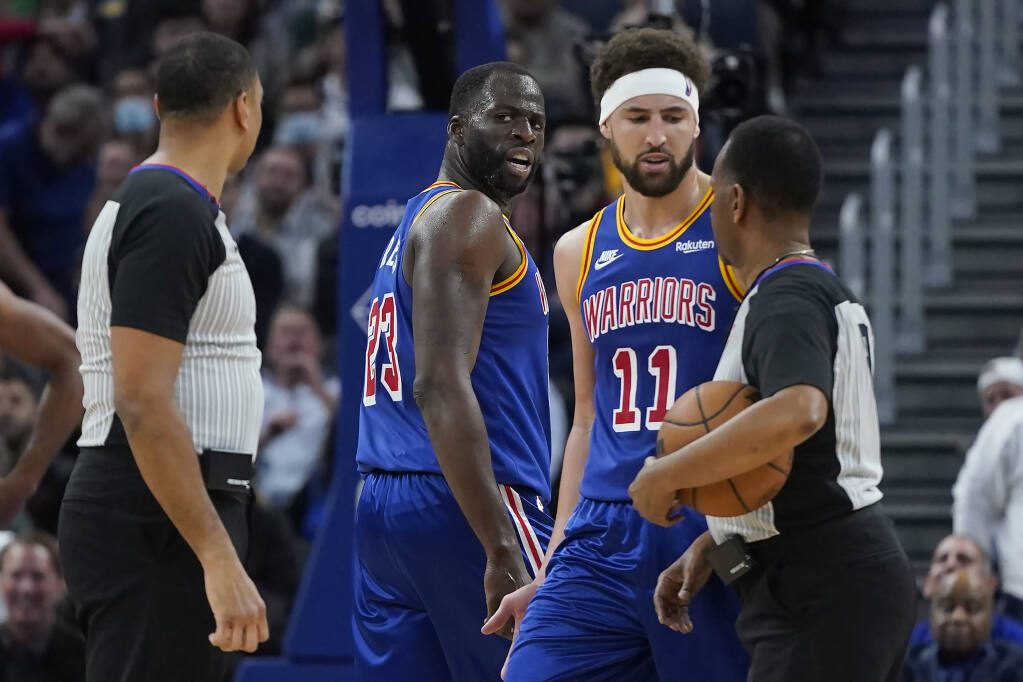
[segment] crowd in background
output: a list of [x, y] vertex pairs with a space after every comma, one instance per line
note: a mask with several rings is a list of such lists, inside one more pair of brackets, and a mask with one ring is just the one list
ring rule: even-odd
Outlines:
[[[214, 30], [242, 42], [252, 53], [265, 88], [264, 124], [255, 155], [244, 173], [230, 181], [219, 199], [249, 271], [257, 300], [257, 338], [264, 355], [265, 416], [254, 486], [258, 497], [249, 570], [267, 602], [272, 638], [259, 651], [278, 653], [308, 547], [320, 523], [332, 466], [333, 419], [342, 386], [335, 374], [337, 235], [344, 199], [340, 191], [344, 143], [349, 128], [343, 0], [0, 0], [0, 277], [17, 292], [74, 324], [80, 256], [90, 227], [131, 169], [155, 150], [159, 124], [152, 107], [154, 64], [175, 40], [196, 30]], [[742, 118], [767, 111], [783, 114], [796, 80], [819, 76], [822, 51], [840, 37], [841, 2], [819, 0], [666, 0], [501, 0], [508, 56], [534, 73], [545, 93], [549, 124], [543, 164], [533, 184], [514, 206], [513, 224], [548, 277], [553, 246], [560, 235], [589, 218], [618, 194], [620, 185], [595, 124], [586, 63], [597, 45], [613, 32], [635, 25], [670, 26], [696, 35], [714, 65], [698, 160], [707, 169], [729, 129]], [[1023, 397], [1015, 397], [990, 418], [985, 441], [996, 445], [972, 450], [956, 488], [956, 530], [976, 537], [973, 548], [949, 554], [973, 560], [949, 561], [923, 592], [934, 599], [934, 614], [960, 598], [995, 605], [996, 587], [989, 572], [963, 573], [972, 565], [1000, 565], [1004, 581], [999, 591], [1013, 616], [1021, 618], [1023, 529]], [[0, 591], [9, 617], [0, 630], [0, 667], [15, 649], [27, 681], [54, 656], [64, 660], [78, 655], [61, 583], [54, 535], [62, 492], [77, 454], [72, 441], [57, 458], [14, 529], [20, 538], [0, 551]], [[445, 109], [454, 74], [450, 0], [381, 0], [388, 42], [389, 110]], [[0, 355], [0, 474], [10, 469], [33, 423], [44, 378]], [[551, 314], [552, 415], [556, 461], [567, 431], [573, 393], [569, 336], [564, 315]], [[1023, 395], [1023, 362], [1005, 358], [985, 368], [979, 387], [984, 402]], [[971, 656], [993, 638], [990, 628], [966, 647]], [[1005, 518], [1016, 520], [1015, 545], [1004, 529]], [[935, 629], [942, 651], [957, 647]], [[17, 642], [51, 641], [53, 651]], [[924, 660], [912, 679], [928, 679]], [[998, 495], [978, 495], [996, 481]], [[37, 597], [19, 598], [19, 585]]]

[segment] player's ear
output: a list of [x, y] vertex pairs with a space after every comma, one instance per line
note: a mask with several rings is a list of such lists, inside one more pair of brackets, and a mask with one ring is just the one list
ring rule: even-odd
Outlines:
[[612, 139], [612, 135], [610, 127], [608, 123], [609, 119], [599, 124], [599, 129], [603, 137], [608, 140]]
[[700, 126], [697, 124], [694, 129], [694, 132], [693, 136], [694, 140], [700, 136], [701, 130]]
[[158, 95], [154, 94], [153, 97], [153, 103], [154, 111], [158, 120], [162, 119], [161, 118], [160, 104], [159, 100]]
[[461, 116], [456, 114], [450, 117], [448, 122], [447, 129], [448, 138], [458, 144], [462, 144], [464, 141], [464, 122]]

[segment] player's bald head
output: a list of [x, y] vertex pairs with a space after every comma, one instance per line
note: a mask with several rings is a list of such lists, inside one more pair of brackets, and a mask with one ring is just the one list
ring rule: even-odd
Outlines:
[[453, 87], [449, 105], [449, 116], [471, 117], [472, 113], [480, 111], [483, 107], [479, 106], [482, 100], [488, 95], [493, 79], [500, 78], [528, 79], [527, 87], [539, 94], [539, 86], [530, 72], [514, 63], [508, 62], [492, 62], [471, 68], [459, 76]]

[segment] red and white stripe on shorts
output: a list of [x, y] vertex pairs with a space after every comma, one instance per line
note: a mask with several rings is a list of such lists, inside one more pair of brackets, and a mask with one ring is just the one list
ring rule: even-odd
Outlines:
[[521, 497], [511, 486], [500, 484], [500, 488], [520, 541], [534, 576], [538, 573], [542, 564], [544, 553], [543, 547], [529, 523]]

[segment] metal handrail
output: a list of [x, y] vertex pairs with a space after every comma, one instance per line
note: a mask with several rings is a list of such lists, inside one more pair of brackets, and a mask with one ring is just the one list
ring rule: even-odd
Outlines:
[[998, 47], [997, 42], [1000, 36], [996, 29], [996, 0], [978, 0], [979, 9], [978, 36], [980, 48], [979, 71], [979, 90], [978, 95], [979, 117], [976, 141], [977, 149], [985, 153], [997, 153], [1001, 147], [999, 126], [998, 61]]
[[893, 187], [894, 171], [891, 155], [892, 135], [888, 129], [882, 129], [876, 134], [871, 151], [871, 225], [872, 241], [871, 258], [872, 272], [870, 292], [871, 316], [875, 337], [875, 383], [879, 420], [884, 424], [893, 423], [896, 414], [894, 383], [894, 301], [892, 295], [894, 288], [894, 191]]
[[902, 85], [901, 156], [900, 210], [900, 265], [898, 293], [899, 302], [898, 349], [905, 352], [921, 352], [924, 348], [924, 335], [922, 241], [923, 177], [923, 129], [922, 70], [917, 66], [912, 66], [906, 72]]
[[839, 229], [839, 268], [842, 279], [856, 298], [861, 301], [865, 301], [866, 294], [865, 243], [866, 234], [863, 223], [863, 200], [859, 193], [850, 193], [843, 202], [840, 212]]
[[949, 189], [950, 173], [949, 162], [951, 154], [950, 136], [951, 92], [949, 13], [948, 6], [942, 2], [934, 10], [929, 21], [929, 100], [930, 104], [928, 165], [929, 171], [929, 218], [927, 222], [927, 246], [925, 275], [927, 284], [934, 286], [945, 286], [952, 283], [950, 211], [950, 196]]
[[1011, 87], [1019, 85], [1021, 81], [1019, 70], [1020, 66], [1019, 25], [1019, 0], [1002, 0], [1001, 33], [1001, 55], [1000, 84]]
[[954, 173], [954, 194], [953, 215], [959, 218], [971, 218], [976, 216], [976, 196], [973, 172], [973, 120], [974, 96], [973, 73], [974, 64], [972, 4], [973, 0], [957, 0], [956, 23], [958, 27], [956, 38], [956, 76], [955, 80], [956, 106]]

